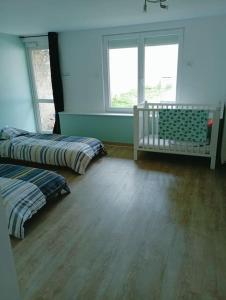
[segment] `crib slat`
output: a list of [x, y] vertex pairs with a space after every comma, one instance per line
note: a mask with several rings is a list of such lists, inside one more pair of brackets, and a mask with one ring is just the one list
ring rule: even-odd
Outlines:
[[145, 112], [144, 110], [142, 116], [143, 121], [143, 125], [142, 136], [143, 144], [143, 148], [145, 148], [145, 114], [144, 116]]
[[172, 143], [171, 152], [176, 152], [176, 143], [175, 139], [172, 139]]
[[155, 148], [155, 129], [156, 131], [155, 124], [155, 111], [152, 111], [153, 118], [152, 119], [152, 132], [153, 144], [153, 148]]
[[149, 138], [150, 140], [150, 110], [148, 113], [148, 117], [147, 121], [148, 125], [148, 134], [147, 132], [148, 136], [148, 141], [147, 139], [148, 147], [150, 146]]
[[158, 149], [160, 149], [160, 143], [159, 128], [159, 110], [156, 114], [157, 118], [156, 117], [157, 122], [156, 126], [157, 130], [155, 131], [157, 131], [158, 143]]
[[166, 139], [164, 135], [163, 140], [163, 149], [166, 150]]

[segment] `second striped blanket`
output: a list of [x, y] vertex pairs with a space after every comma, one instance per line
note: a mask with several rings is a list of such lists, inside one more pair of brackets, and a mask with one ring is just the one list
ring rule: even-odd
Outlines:
[[3, 205], [5, 209], [6, 215], [8, 222], [8, 226], [9, 234], [21, 239], [25, 238], [24, 237], [24, 223], [29, 219], [40, 209], [46, 204], [46, 199], [44, 195], [37, 186], [31, 183], [16, 179], [12, 179], [0, 177], [0, 189], [1, 195], [3, 199]]

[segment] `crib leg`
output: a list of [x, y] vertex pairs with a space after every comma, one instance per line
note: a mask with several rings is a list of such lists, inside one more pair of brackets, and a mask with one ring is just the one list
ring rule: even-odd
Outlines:
[[212, 156], [211, 158], [210, 169], [214, 170], [215, 168], [216, 160], [216, 156]]
[[134, 147], [134, 160], [137, 161], [138, 157], [138, 152]]

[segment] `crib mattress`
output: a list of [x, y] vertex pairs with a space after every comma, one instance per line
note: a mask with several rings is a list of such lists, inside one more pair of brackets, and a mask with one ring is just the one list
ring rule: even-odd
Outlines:
[[138, 147], [142, 149], [159, 150], [163, 151], [176, 152], [181, 152], [188, 153], [186, 152], [192, 153], [209, 154], [210, 152], [210, 146], [208, 140], [206, 144], [194, 143], [188, 142], [184, 142], [167, 139], [161, 139], [157, 136], [154, 136], [150, 135], [148, 136], [144, 136], [144, 138], [140, 138]]

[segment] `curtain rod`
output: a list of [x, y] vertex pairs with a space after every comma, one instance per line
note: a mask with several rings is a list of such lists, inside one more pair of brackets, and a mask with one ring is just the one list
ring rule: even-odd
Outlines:
[[30, 38], [41, 37], [48, 36], [48, 34], [43, 34], [45, 35], [41, 35], [27, 36], [20, 36], [20, 38]]

